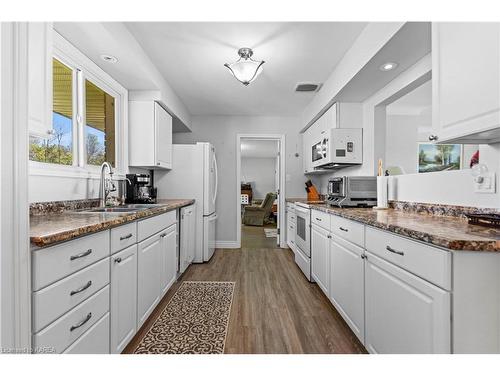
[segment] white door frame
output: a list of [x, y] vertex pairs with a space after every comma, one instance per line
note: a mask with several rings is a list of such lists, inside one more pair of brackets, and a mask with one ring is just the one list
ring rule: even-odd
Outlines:
[[236, 175], [237, 187], [236, 185], [237, 213], [237, 247], [241, 248], [241, 176], [241, 139], [268, 140], [275, 140], [279, 143], [280, 177], [280, 190], [278, 198], [278, 222], [280, 226], [280, 232], [279, 239], [281, 248], [287, 248], [285, 235], [286, 231], [283, 225], [285, 222], [285, 187], [286, 165], [286, 150], [285, 135], [281, 134], [237, 134], [236, 151], [236, 163], [237, 161]]
[[29, 353], [31, 346], [31, 285], [29, 231], [28, 187], [28, 43], [28, 23], [5, 22], [0, 24], [0, 122], [1, 126], [0, 147], [0, 185], [0, 320], [0, 347], [15, 352]]

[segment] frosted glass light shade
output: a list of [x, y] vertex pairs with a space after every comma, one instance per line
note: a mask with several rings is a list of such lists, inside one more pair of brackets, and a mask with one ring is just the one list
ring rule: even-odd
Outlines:
[[238, 52], [240, 56], [239, 60], [233, 63], [227, 63], [223, 65], [228, 68], [235, 78], [246, 86], [256, 78], [263, 70], [262, 65], [266, 62], [262, 61], [256, 61], [250, 58], [253, 53], [251, 49], [245, 48], [241, 48]]

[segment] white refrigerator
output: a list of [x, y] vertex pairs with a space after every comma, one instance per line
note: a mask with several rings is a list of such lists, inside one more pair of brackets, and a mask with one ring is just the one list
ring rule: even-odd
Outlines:
[[200, 142], [195, 144], [173, 144], [172, 170], [156, 176], [156, 183], [159, 198], [182, 199], [194, 198], [196, 211], [195, 218], [195, 255], [194, 262], [200, 263], [209, 261], [215, 250], [215, 236], [217, 216], [216, 211], [217, 187], [218, 183], [217, 164], [214, 145]]

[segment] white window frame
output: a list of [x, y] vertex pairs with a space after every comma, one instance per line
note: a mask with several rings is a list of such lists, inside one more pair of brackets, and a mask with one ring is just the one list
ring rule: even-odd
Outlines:
[[87, 164], [86, 159], [85, 136], [85, 126], [86, 122], [85, 113], [85, 80], [88, 80], [115, 98], [115, 165], [114, 170], [116, 178], [125, 178], [128, 168], [128, 151], [126, 146], [128, 142], [128, 129], [126, 125], [128, 120], [128, 91], [58, 33], [53, 30], [53, 53], [51, 57], [55, 58], [73, 70], [73, 129], [72, 133], [73, 143], [73, 165], [65, 165], [33, 161], [29, 162], [30, 175], [84, 178], [92, 178], [96, 179], [100, 177], [100, 167]]

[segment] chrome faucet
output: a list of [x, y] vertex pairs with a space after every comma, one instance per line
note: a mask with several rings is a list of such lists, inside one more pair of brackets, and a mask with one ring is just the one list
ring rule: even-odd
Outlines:
[[[103, 162], [101, 166], [100, 183], [99, 193], [100, 207], [105, 207], [107, 201], [108, 195], [112, 192], [116, 191], [116, 187], [112, 179], [113, 177], [113, 171], [111, 165], [107, 162]], [[105, 171], [106, 167], [108, 170], [110, 176], [108, 180], [105, 175]]]

